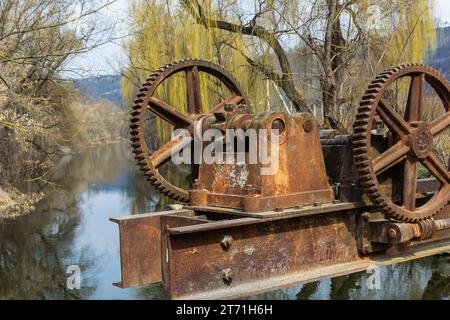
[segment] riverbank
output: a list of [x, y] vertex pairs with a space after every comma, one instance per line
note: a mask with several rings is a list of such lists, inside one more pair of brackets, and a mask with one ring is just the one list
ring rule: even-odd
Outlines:
[[35, 210], [35, 206], [44, 196], [44, 192], [32, 193], [28, 193], [26, 194], [19, 191], [15, 188], [11, 186], [4, 189], [0, 187], [0, 219], [9, 218], [13, 218], [17, 217], [21, 215], [27, 214]]
[[5, 219], [12, 219], [32, 213], [36, 208], [37, 204], [48, 196], [52, 192], [57, 191], [56, 189], [60, 188], [59, 181], [52, 181], [61, 177], [53, 178], [53, 171], [57, 171], [60, 162], [70, 162], [72, 157], [78, 157], [87, 152], [92, 148], [100, 148], [104, 146], [126, 143], [127, 139], [119, 136], [118, 138], [104, 141], [93, 141], [84, 143], [83, 146], [79, 145], [75, 151], [68, 146], [61, 147], [59, 153], [51, 162], [46, 164], [52, 166], [45, 168], [46, 172], [42, 176], [25, 181], [21, 181], [22, 191], [17, 188], [12, 184], [9, 184], [4, 181], [0, 184], [0, 220]]

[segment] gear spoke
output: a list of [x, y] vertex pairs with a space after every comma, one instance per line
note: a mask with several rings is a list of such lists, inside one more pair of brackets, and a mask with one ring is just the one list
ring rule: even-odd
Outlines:
[[403, 206], [409, 210], [414, 210], [415, 208], [416, 195], [417, 185], [417, 166], [416, 162], [408, 157], [405, 162], [404, 166], [403, 177]]
[[203, 112], [203, 107], [202, 105], [200, 85], [199, 71], [197, 66], [193, 66], [192, 68], [186, 70], [186, 81], [187, 103], [187, 109], [189, 113], [194, 114], [198, 114]]
[[193, 123], [193, 119], [189, 116], [177, 110], [165, 102], [155, 97], [150, 97], [148, 106], [150, 110], [163, 119], [171, 124], [176, 127], [186, 127]]
[[446, 113], [438, 117], [429, 124], [429, 127], [431, 132], [434, 137], [443, 131], [449, 126], [450, 126], [450, 112], [446, 112]]
[[208, 112], [211, 114], [212, 114], [216, 112], [221, 112], [226, 104], [238, 104], [243, 101], [244, 101], [244, 98], [241, 96], [235, 95], [221, 102]]
[[444, 185], [448, 185], [450, 182], [450, 174], [448, 171], [439, 159], [438, 159], [431, 151], [429, 155], [426, 159], [422, 160], [422, 162], [426, 168], [430, 171], [430, 173]]
[[[151, 75], [146, 81], [137, 96], [130, 120], [130, 138], [137, 163], [148, 180], [162, 193], [178, 201], [185, 203], [189, 201], [189, 190], [175, 186], [164, 178], [157, 169], [170, 161], [172, 154], [180, 150], [188, 144], [192, 147], [192, 138], [183, 134], [183, 138], [177, 137], [152, 153], [148, 150], [146, 137], [153, 134], [146, 132], [145, 122], [146, 110], [148, 109], [161, 118], [171, 124], [176, 128], [186, 128], [194, 125], [195, 120], [212, 114], [203, 110], [200, 92], [199, 72], [205, 73], [214, 78], [215, 83], [221, 83], [235, 96], [232, 102], [238, 103], [243, 102], [247, 107], [247, 111], [251, 114], [251, 107], [240, 86], [231, 74], [218, 65], [210, 62], [201, 60], [187, 59], [166, 64]], [[179, 111], [168, 103], [154, 96], [157, 89], [165, 80], [178, 73], [185, 73], [186, 77], [187, 101], [187, 112]], [[195, 178], [198, 174], [198, 165], [191, 165], [191, 177]], [[219, 110], [227, 101], [215, 107]], [[234, 100], [239, 95], [238, 101]]]
[[391, 147], [386, 151], [374, 159], [372, 165], [373, 165], [373, 169], [376, 175], [378, 175], [384, 172], [393, 166], [401, 161], [405, 158], [409, 148], [403, 141], [398, 141], [395, 145]]
[[405, 119], [408, 121], [420, 121], [422, 117], [422, 111], [424, 98], [425, 80], [425, 73], [419, 73], [417, 74], [413, 74], [412, 77], [408, 96], [408, 100], [405, 112]]
[[396, 134], [400, 139], [407, 135], [410, 131], [409, 125], [406, 122], [389, 104], [386, 100], [382, 98], [379, 103], [377, 107], [377, 112], [380, 117], [392, 133]]
[[179, 134], [170, 141], [153, 153], [150, 160], [155, 168], [158, 168], [165, 164], [171, 158], [172, 154], [179, 151], [192, 142], [192, 137], [186, 136], [182, 134]]

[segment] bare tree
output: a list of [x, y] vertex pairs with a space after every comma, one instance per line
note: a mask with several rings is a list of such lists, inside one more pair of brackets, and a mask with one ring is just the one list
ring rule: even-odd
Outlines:
[[262, 26], [257, 24], [257, 19], [268, 11], [264, 0], [260, 4], [259, 9], [251, 19], [245, 24], [232, 23], [225, 20], [211, 18], [211, 13], [207, 13], [197, 0], [182, 0], [182, 2], [191, 13], [197, 22], [208, 28], [216, 28], [232, 32], [256, 37], [266, 42], [273, 50], [278, 60], [281, 71], [281, 73], [275, 71], [273, 67], [259, 63], [247, 56], [248, 62], [263, 73], [266, 77], [270, 79], [280, 86], [298, 111], [310, 111], [310, 110], [303, 97], [295, 86], [293, 75], [293, 69], [289, 60], [286, 52], [278, 37], [278, 34], [269, 30]]

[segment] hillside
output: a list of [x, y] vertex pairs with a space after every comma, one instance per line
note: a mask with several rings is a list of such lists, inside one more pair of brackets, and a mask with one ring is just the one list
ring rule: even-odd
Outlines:
[[107, 76], [92, 77], [80, 79], [73, 80], [75, 87], [88, 97], [89, 102], [97, 102], [101, 100], [105, 100], [110, 102], [124, 109], [123, 101], [123, 97], [121, 85], [121, 75], [105, 75]]
[[437, 49], [434, 55], [431, 56], [428, 62], [430, 65], [437, 69], [445, 75], [447, 79], [450, 79], [450, 27], [438, 29], [438, 40]]

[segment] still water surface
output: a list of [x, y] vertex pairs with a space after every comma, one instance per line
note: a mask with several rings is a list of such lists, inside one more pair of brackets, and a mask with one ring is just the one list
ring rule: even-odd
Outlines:
[[[109, 221], [110, 216], [131, 215], [163, 209], [167, 200], [159, 195], [140, 174], [132, 160], [127, 144], [113, 144], [92, 148], [82, 154], [63, 159], [50, 175], [55, 184], [47, 187], [52, 189], [50, 195], [40, 203], [32, 214], [10, 221], [0, 222], [0, 299], [165, 299], [162, 288], [160, 284], [124, 290], [111, 285], [120, 280], [119, 242], [117, 226]], [[370, 274], [362, 273], [331, 279], [250, 297], [256, 299], [450, 299], [450, 257], [443, 255], [381, 269], [380, 290], [367, 289], [366, 281]], [[81, 290], [69, 290], [66, 285], [67, 267], [77, 265], [81, 270]]]

